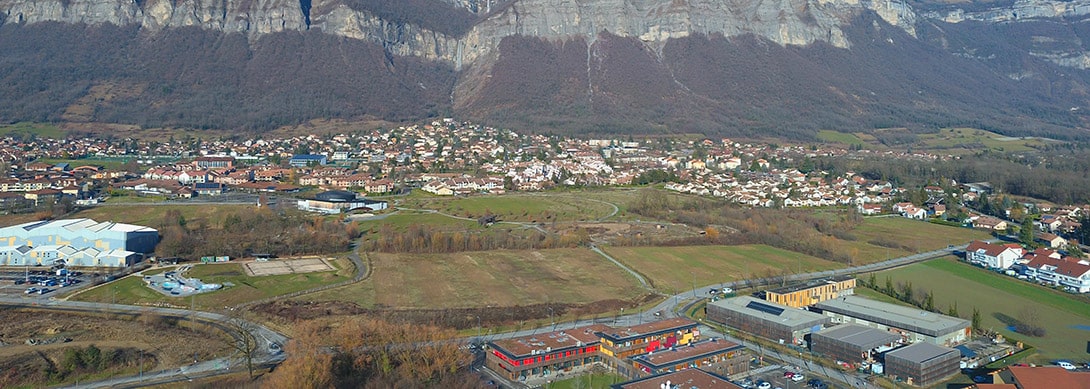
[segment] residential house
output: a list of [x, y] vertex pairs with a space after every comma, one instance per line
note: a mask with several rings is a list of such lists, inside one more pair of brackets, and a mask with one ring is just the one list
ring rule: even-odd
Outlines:
[[988, 216], [981, 216], [973, 221], [973, 228], [980, 228], [997, 231], [1005, 231], [1008, 226], [1006, 222], [1000, 219], [994, 217]]
[[1066, 239], [1055, 234], [1047, 232], [1044, 232], [1036, 234], [1035, 240], [1044, 244], [1051, 248], [1062, 248], [1068, 244]]
[[860, 204], [857, 208], [860, 214], [865, 215], [876, 215], [882, 212], [882, 204], [869, 204], [863, 203], [865, 204]]
[[1016, 245], [1012, 246], [1006, 245], [992, 244], [981, 241], [974, 241], [966, 248], [966, 260], [971, 263], [977, 264], [989, 268], [995, 268], [1006, 269], [1013, 265], [1015, 261], [1022, 257], [1023, 250]]
[[1037, 281], [1070, 288], [1080, 293], [1090, 292], [1090, 261], [1069, 257], [1059, 259], [1047, 256], [1038, 255], [1033, 257], [1024, 267], [1024, 274]]

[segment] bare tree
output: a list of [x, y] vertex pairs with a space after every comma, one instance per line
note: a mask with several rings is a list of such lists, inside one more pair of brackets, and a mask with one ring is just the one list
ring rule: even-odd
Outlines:
[[242, 311], [237, 309], [225, 312], [228, 319], [224, 324], [224, 328], [230, 337], [229, 344], [234, 350], [245, 358], [250, 379], [253, 379], [254, 375], [253, 361], [256, 351], [260, 348], [260, 344], [253, 334], [256, 329], [256, 326], [242, 317]]

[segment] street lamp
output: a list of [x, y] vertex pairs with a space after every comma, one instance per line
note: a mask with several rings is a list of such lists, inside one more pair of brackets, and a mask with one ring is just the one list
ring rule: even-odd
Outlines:
[[691, 271], [690, 270], [691, 278], [691, 285], [693, 289], [693, 295], [695, 299], [697, 296], [697, 294], [695, 286], [695, 273]]
[[554, 327], [553, 329], [555, 330], [555, 321], [553, 320], [553, 316], [554, 312], [552, 307], [550, 306], [551, 307], [547, 307], [550, 317], [550, 321]]
[[481, 320], [479, 315], [476, 316], [477, 320], [477, 342], [480, 342], [481, 330]]

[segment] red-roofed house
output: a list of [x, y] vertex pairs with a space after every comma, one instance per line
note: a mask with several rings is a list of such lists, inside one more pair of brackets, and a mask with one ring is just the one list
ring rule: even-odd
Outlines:
[[998, 376], [1005, 384], [1013, 384], [1020, 389], [1090, 389], [1090, 372], [1072, 372], [1059, 367], [1048, 366], [1044, 367], [1012, 366], [999, 372]]
[[1025, 274], [1029, 277], [1038, 281], [1050, 283], [1054, 285], [1073, 288], [1079, 293], [1090, 292], [1090, 262], [1069, 257], [1059, 259], [1039, 255], [1033, 257], [1025, 266]]
[[1037, 233], [1036, 240], [1048, 245], [1048, 247], [1055, 248], [1061, 248], [1067, 244], [1067, 240], [1053, 233], [1044, 232], [1042, 233]]
[[981, 241], [975, 241], [970, 244], [966, 250], [966, 261], [990, 268], [997, 268], [1006, 269], [1013, 265], [1017, 259], [1021, 258], [1024, 250], [1020, 246], [1014, 245], [1014, 247], [1006, 245], [991, 244]]

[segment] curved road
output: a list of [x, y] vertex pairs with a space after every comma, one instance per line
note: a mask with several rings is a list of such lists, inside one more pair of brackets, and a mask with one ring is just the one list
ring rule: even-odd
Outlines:
[[[151, 312], [163, 316], [191, 319], [223, 328], [225, 324], [237, 319], [215, 313], [179, 309], [68, 301], [50, 301], [29, 303], [20, 298], [0, 297], [0, 305], [37, 309], [44, 309], [69, 312], [88, 312], [101, 313], [106, 312], [137, 315]], [[146, 373], [142, 375], [115, 378], [71, 386], [75, 388], [89, 388], [143, 386], [153, 383], [163, 383], [228, 373], [233, 371], [246, 370], [246, 362], [244, 356], [237, 356], [204, 361], [179, 368]], [[254, 367], [277, 364], [286, 358], [281, 351], [270, 349], [271, 344], [283, 345], [289, 339], [285, 336], [256, 323], [244, 322], [246, 327], [258, 346], [253, 358]]]

